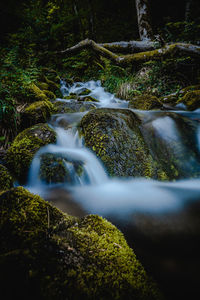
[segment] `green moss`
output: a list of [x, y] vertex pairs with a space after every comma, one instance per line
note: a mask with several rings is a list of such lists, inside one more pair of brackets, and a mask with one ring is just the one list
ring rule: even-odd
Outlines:
[[88, 94], [92, 92], [88, 89], [84, 89], [80, 94], [79, 92], [79, 96], [89, 95]]
[[28, 171], [29, 167], [34, 155], [39, 149], [41, 147], [47, 144], [55, 142], [56, 138], [55, 132], [46, 124], [38, 124], [21, 132], [14, 140], [9, 149], [7, 153], [6, 159], [8, 164], [13, 173], [20, 182], [24, 182], [27, 176]]
[[40, 178], [44, 181], [48, 183], [57, 183], [70, 182], [70, 175], [65, 165], [65, 162], [63, 158], [56, 155], [57, 154], [46, 153], [42, 155], [41, 159]]
[[75, 94], [71, 94], [68, 96], [64, 96], [64, 99], [68, 100], [72, 99], [76, 100], [77, 99], [77, 95]]
[[78, 100], [79, 101], [94, 102], [98, 102], [100, 101], [90, 96], [86, 96], [84, 97], [78, 97], [77, 101]]
[[42, 101], [47, 101], [48, 99], [44, 92], [38, 87], [37, 86], [36, 84], [32, 83], [30, 84], [25, 86], [26, 96], [26, 97], [29, 102]]
[[48, 90], [49, 87], [47, 83], [43, 82], [37, 82], [37, 85], [39, 89], [44, 90]]
[[50, 80], [45, 76], [44, 75], [45, 82], [48, 84], [49, 90], [53, 92], [54, 93], [55, 93], [60, 89], [60, 85], [51, 80]]
[[23, 113], [21, 117], [22, 123], [22, 127], [25, 128], [29, 127], [30, 126], [39, 123], [48, 122], [46, 121], [50, 119], [51, 114], [55, 111], [54, 106], [50, 101], [37, 101], [28, 106]]
[[177, 101], [177, 105], [179, 103], [183, 103], [187, 106], [188, 110], [194, 110], [200, 107], [200, 90], [196, 90], [192, 91], [189, 91], [181, 98]]
[[4, 166], [1, 163], [0, 165], [0, 191], [4, 191], [10, 189], [13, 185], [13, 179], [9, 173], [8, 169]]
[[47, 90], [43, 90], [44, 94], [46, 95], [49, 100], [55, 100], [56, 99], [56, 95], [51, 91]]
[[158, 98], [155, 96], [150, 95], [146, 94], [142, 95], [140, 95], [133, 98], [129, 101], [129, 107], [132, 108], [143, 110], [146, 110], [157, 109], [161, 107], [162, 107], [162, 105]]
[[66, 103], [61, 101], [56, 101], [55, 103], [54, 101], [54, 105], [55, 113], [71, 113], [75, 112], [73, 109], [66, 105]]
[[133, 251], [127, 244], [121, 232], [112, 224], [99, 216], [89, 215], [80, 220], [62, 213], [39, 197], [30, 193], [21, 186], [10, 190], [0, 196], [0, 232], [1, 246], [0, 261], [1, 271], [4, 275], [1, 282], [3, 286], [12, 286], [12, 289], [6, 289], [7, 300], [14, 290], [15, 296], [26, 297], [33, 293], [35, 298], [42, 299], [95, 299], [104, 300], [109, 299], [131, 299], [146, 300], [161, 299], [155, 284], [148, 278], [144, 269], [137, 259]]
[[139, 128], [140, 126], [140, 121], [134, 113], [128, 110], [115, 109], [96, 109], [91, 111], [83, 117], [80, 124], [85, 140], [85, 144], [90, 148], [100, 157], [111, 176], [141, 176], [157, 178], [157, 168], [151, 156], [145, 143]]

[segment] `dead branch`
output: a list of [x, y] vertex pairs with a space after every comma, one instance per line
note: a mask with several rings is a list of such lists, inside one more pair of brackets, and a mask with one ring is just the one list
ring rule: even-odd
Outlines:
[[[103, 57], [107, 58], [116, 64], [122, 66], [126, 66], [132, 64], [140, 64], [150, 60], [159, 60], [164, 59], [170, 57], [174, 57], [188, 55], [192, 57], [200, 57], [200, 46], [190, 44], [182, 43], [177, 43], [166, 45], [162, 48], [130, 54], [124, 55], [119, 55], [107, 49], [106, 46], [107, 44], [98, 44], [92, 40], [87, 39], [80, 42], [74, 46], [60, 52], [60, 53], [69, 55], [77, 53], [84, 49], [92, 49], [96, 53]], [[128, 43], [126, 47], [129, 47]], [[105, 47], [101, 46], [105, 45]]]

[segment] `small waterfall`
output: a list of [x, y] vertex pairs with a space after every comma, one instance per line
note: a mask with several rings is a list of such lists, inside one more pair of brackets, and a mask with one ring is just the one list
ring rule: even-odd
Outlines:
[[[182, 208], [189, 201], [200, 198], [199, 179], [195, 179], [173, 182], [161, 182], [142, 178], [122, 179], [109, 179], [101, 162], [88, 148], [84, 147], [83, 142], [78, 133], [77, 125], [87, 112], [75, 113], [59, 114], [52, 116], [50, 124], [56, 132], [57, 136], [57, 143], [53, 145], [48, 145], [40, 149], [34, 158], [30, 169], [28, 187], [32, 191], [44, 195], [43, 192], [53, 187], [60, 187], [65, 188], [73, 194], [75, 201], [89, 213], [97, 213], [104, 216], [113, 214], [125, 218], [137, 211], [148, 213], [163, 213], [169, 211], [176, 211]], [[200, 114], [199, 110], [193, 112], [183, 111], [166, 112], [160, 111], [134, 111], [142, 121], [141, 129], [148, 145], [151, 151], [153, 151], [156, 159], [165, 159], [166, 165], [170, 163], [169, 152], [173, 154], [173, 163], [176, 162], [176, 158], [181, 155], [182, 159], [178, 167], [184, 174], [196, 171], [200, 172], [200, 163], [198, 157], [200, 150], [200, 125], [196, 121], [200, 120]], [[98, 107], [126, 108], [128, 103], [105, 91], [100, 82], [101, 81], [77, 82], [69, 87], [63, 79], [61, 82], [61, 89], [63, 96], [73, 94], [80, 95], [83, 91], [88, 90], [89, 95], [99, 100]], [[68, 174], [63, 181], [54, 182], [50, 180], [47, 183], [41, 176], [41, 166], [45, 154], [50, 154], [56, 159], [52, 162], [52, 166], [56, 165], [56, 160], [67, 169]], [[64, 102], [69, 100], [62, 99]]]

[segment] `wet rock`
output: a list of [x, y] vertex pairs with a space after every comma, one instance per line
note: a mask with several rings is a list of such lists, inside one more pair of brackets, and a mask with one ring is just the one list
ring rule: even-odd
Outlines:
[[95, 104], [93, 103], [80, 102], [72, 100], [73, 101], [66, 102], [60, 101], [56, 101], [55, 104], [56, 109], [56, 113], [60, 113], [77, 112], [82, 112], [90, 110], [96, 108]]
[[91, 111], [83, 117], [80, 124], [85, 140], [86, 146], [92, 149], [103, 162], [108, 172], [112, 176], [142, 176], [155, 178], [160, 177], [160, 169], [155, 165], [142, 136], [140, 129], [141, 124], [139, 119], [132, 111], [123, 109], [109, 109], [103, 108], [101, 109], [96, 109]]
[[198, 109], [196, 108], [200, 108], [200, 90], [196, 90], [192, 91], [189, 91], [181, 98], [177, 101], [177, 104], [182, 103], [186, 105], [188, 110], [192, 111], [193, 110]]
[[142, 266], [137, 259], [132, 249], [130, 249], [121, 232], [113, 225], [106, 220], [96, 215], [90, 215], [80, 219], [66, 215], [36, 195], [30, 193], [21, 186], [4, 193], [0, 197], [0, 238], [1, 242], [0, 265], [3, 276], [1, 280], [2, 287], [1, 291], [4, 295], [4, 299], [12, 299], [16, 297], [36, 299], [113, 299], [133, 299], [148, 300], [159, 299], [160, 295], [155, 285], [148, 277]]
[[46, 124], [38, 124], [34, 126], [23, 131], [15, 138], [8, 151], [6, 156], [7, 164], [9, 168], [15, 176], [17, 180], [21, 183], [26, 181], [27, 177], [28, 170], [30, 166], [32, 160], [35, 154], [41, 147], [50, 143], [54, 143], [56, 140], [56, 135], [54, 131]]

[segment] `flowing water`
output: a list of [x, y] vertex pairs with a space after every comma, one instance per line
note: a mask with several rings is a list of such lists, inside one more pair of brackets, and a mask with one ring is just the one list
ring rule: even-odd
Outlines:
[[[191, 293], [198, 285], [197, 275], [200, 264], [198, 259], [199, 251], [198, 245], [200, 224], [199, 220], [200, 178], [200, 110], [189, 112], [185, 110], [176, 110], [172, 112], [156, 111], [134, 111], [141, 120], [143, 137], [155, 159], [162, 159], [167, 167], [169, 154], [173, 153], [182, 179], [169, 182], [163, 182], [142, 178], [110, 178], [101, 162], [92, 151], [86, 148], [82, 139], [79, 135], [77, 125], [87, 112], [79, 113], [71, 113], [54, 115], [49, 124], [57, 133], [57, 144], [48, 145], [40, 149], [35, 156], [30, 169], [27, 187], [30, 191], [37, 193], [67, 212], [71, 212], [71, 206], [75, 205], [74, 214], [81, 215], [91, 213], [98, 214], [109, 219], [125, 232], [126, 237], [140, 259], [148, 270], [158, 281], [162, 287], [168, 299], [178, 299], [177, 294], [183, 298], [187, 293], [192, 300]], [[90, 90], [89, 96], [99, 100], [99, 102], [95, 103], [96, 107], [127, 108], [129, 103], [119, 99], [104, 90], [99, 81], [91, 81], [84, 83], [79, 82], [69, 86], [61, 80], [61, 91], [65, 97], [72, 93], [78, 96], [86, 89]], [[51, 155], [55, 160], [60, 159], [65, 170], [64, 180], [57, 182], [45, 179], [41, 171], [45, 156]], [[56, 99], [67, 104], [76, 100]]]

